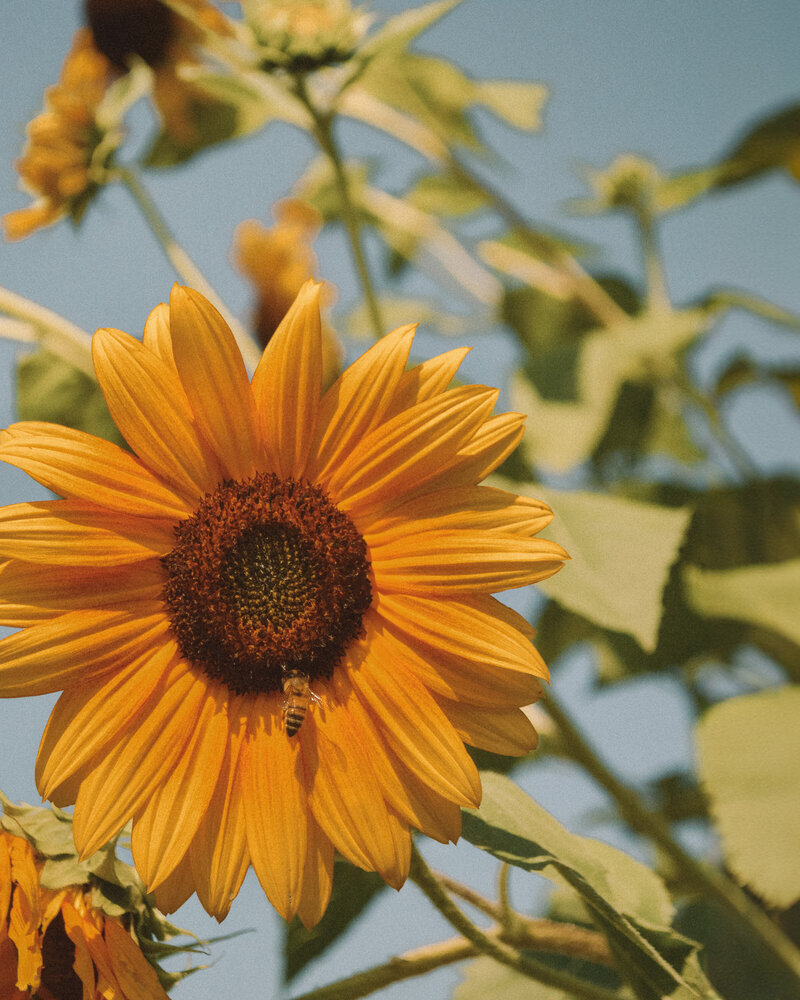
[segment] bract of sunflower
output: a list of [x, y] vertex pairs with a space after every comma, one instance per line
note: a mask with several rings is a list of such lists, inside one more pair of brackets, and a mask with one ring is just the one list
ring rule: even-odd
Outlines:
[[74, 838], [82, 857], [91, 854], [132, 819], [131, 849], [138, 869], [163, 911], [173, 911], [195, 891], [208, 912], [224, 918], [250, 864], [278, 913], [313, 926], [324, 913], [330, 894], [335, 851], [399, 889], [409, 872], [412, 828], [446, 844], [460, 836], [460, 808], [480, 803], [480, 778], [464, 743], [505, 754], [525, 754], [537, 736], [522, 708], [540, 697], [547, 674], [525, 621], [491, 595], [541, 580], [559, 569], [567, 555], [557, 544], [535, 537], [553, 516], [542, 502], [478, 485], [518, 444], [524, 419], [518, 414], [491, 415], [498, 392], [481, 385], [449, 386], [467, 350], [457, 349], [407, 369], [414, 327], [404, 326], [382, 338], [323, 392], [319, 285], [308, 281], [271, 339], [250, 381], [226, 322], [200, 294], [178, 285], [147, 321], [142, 342], [116, 329], [100, 329], [93, 339], [94, 364], [111, 413], [131, 452], [75, 429], [35, 422], [14, 424], [0, 435], [0, 456], [64, 498], [0, 509], [0, 622], [22, 629], [0, 642], [0, 696], [15, 697], [62, 691], [41, 741], [35, 776], [41, 794], [61, 807], [74, 803]]

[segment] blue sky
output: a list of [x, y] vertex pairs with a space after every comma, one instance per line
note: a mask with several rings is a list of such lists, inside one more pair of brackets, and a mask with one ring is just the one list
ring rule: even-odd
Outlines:
[[[721, 153], [750, 122], [798, 99], [797, 41], [800, 36], [800, 6], [793, 0], [753, 4], [737, 0], [678, 0], [669, 4], [615, 0], [468, 0], [424, 37], [419, 47], [453, 59], [474, 76], [540, 80], [551, 88], [543, 132], [531, 137], [481, 115], [482, 133], [510, 164], [500, 179], [507, 194], [532, 221], [564, 226], [601, 248], [601, 265], [638, 273], [636, 246], [625, 219], [567, 219], [563, 202], [584, 193], [575, 171], [580, 162], [603, 166], [621, 151], [637, 151], [667, 168], [703, 163]], [[92, 208], [78, 233], [65, 222], [15, 245], [0, 245], [0, 283], [61, 313], [89, 331], [103, 325], [139, 332], [150, 309], [167, 295], [175, 276], [123, 190], [107, 190]], [[689, 301], [714, 284], [737, 285], [800, 313], [800, 185], [776, 173], [740, 190], [710, 198], [665, 222], [661, 236], [670, 288], [676, 301]], [[249, 291], [228, 263], [232, 230], [245, 217], [268, 221], [271, 203], [286, 194], [310, 156], [308, 140], [280, 125], [231, 147], [211, 151], [180, 172], [148, 174], [146, 184], [181, 240], [231, 307], [245, 316]], [[559, 690], [615, 766], [633, 780], [671, 768], [692, 754], [682, 694], [666, 681], [644, 683], [589, 699], [591, 665], [578, 659], [558, 675]], [[20, 153], [25, 123], [40, 110], [43, 88], [55, 81], [81, 9], [75, 0], [5, 0], [0, 81], [0, 213], [24, 205], [11, 164]], [[276, 996], [279, 988], [278, 923], [254, 878], [249, 877], [222, 931], [254, 926], [256, 932], [215, 948], [216, 965], [177, 988], [175, 995], [190, 1000], [228, 994], [232, 975], [241, 995]], [[398, 895], [385, 893], [361, 928], [301, 980], [305, 989], [432, 940], [451, 936], [411, 886]], [[38, 740], [54, 697], [0, 702], [0, 786], [10, 797], [38, 801], [32, 774]], [[780, 431], [786, 408], [776, 395], [753, 392], [739, 401], [732, 416], [735, 427], [765, 464], [786, 464], [796, 457], [796, 442]], [[577, 830], [586, 811], [603, 803], [600, 794], [562, 765], [550, 764], [525, 771], [520, 780], [541, 802]], [[704, 353], [704, 370], [710, 370], [732, 340], [757, 353], [782, 354], [788, 336], [741, 314], [725, 322]], [[431, 862], [490, 892], [495, 867], [468, 845], [446, 850], [432, 844]], [[385, 182], [397, 185], [412, 164], [395, 146], [354, 125], [342, 133], [348, 149], [385, 158]], [[358, 297], [350, 261], [337, 235], [320, 241], [321, 274], [337, 285], [345, 307]], [[465, 371], [474, 380], [503, 383], [514, 353], [484, 337], [466, 361]], [[0, 342], [0, 425], [13, 421], [12, 345]], [[13, 469], [0, 473], [0, 504], [45, 496], [43, 491]], [[218, 929], [192, 902], [175, 919], [203, 936]], [[446, 996], [456, 976], [444, 971], [425, 984], [426, 997]], [[391, 1000], [417, 997], [420, 985], [411, 983], [384, 993]], [[404, 9], [407, 4], [386, 0], [373, 6], [382, 12]], [[426, 354], [441, 348], [432, 337], [422, 337]]]

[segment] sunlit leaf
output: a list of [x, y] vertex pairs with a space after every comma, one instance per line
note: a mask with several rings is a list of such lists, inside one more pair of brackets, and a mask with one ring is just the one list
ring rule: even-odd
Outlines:
[[800, 686], [794, 686], [735, 698], [713, 707], [699, 723], [698, 734], [701, 778], [720, 832], [727, 865], [742, 882], [763, 898], [768, 905], [785, 909], [800, 899], [800, 867], [796, 862], [800, 830]]
[[360, 48], [359, 53], [360, 58], [370, 58], [389, 49], [403, 49], [415, 38], [456, 7], [462, 0], [436, 0], [430, 3], [404, 11], [388, 19], [383, 26], [373, 33]]
[[453, 1000], [487, 1000], [487, 998], [503, 998], [503, 1000], [530, 1000], [535, 994], [535, 1000], [570, 1000], [569, 995], [560, 990], [541, 983], [534, 984], [530, 978], [513, 969], [503, 965], [488, 957], [481, 957], [471, 962], [466, 966], [463, 979], [453, 992]]
[[519, 129], [531, 131], [541, 128], [542, 123], [541, 114], [548, 95], [548, 89], [543, 84], [525, 81], [507, 80], [489, 80], [476, 83], [475, 100], [482, 104], [507, 123]]
[[732, 288], [716, 288], [705, 296], [697, 303], [698, 307], [705, 309], [711, 312], [721, 312], [731, 309], [742, 309], [768, 321], [800, 331], [800, 316], [750, 292]]
[[423, 211], [442, 216], [454, 216], [467, 215], [486, 207], [490, 202], [486, 194], [479, 189], [469, 184], [460, 178], [450, 174], [442, 173], [424, 175], [406, 195], [407, 200]]

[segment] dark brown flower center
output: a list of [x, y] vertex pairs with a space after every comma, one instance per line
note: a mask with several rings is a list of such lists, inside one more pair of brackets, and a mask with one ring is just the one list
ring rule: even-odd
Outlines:
[[63, 917], [60, 911], [48, 925], [42, 943], [42, 959], [41, 984], [37, 996], [52, 998], [56, 1000], [82, 1000], [84, 993], [82, 982], [74, 970], [75, 946], [66, 933]]
[[262, 473], [247, 481], [226, 481], [204, 498], [194, 515], [175, 526], [177, 545], [162, 561], [167, 576], [164, 597], [172, 627], [184, 657], [235, 692], [252, 694], [281, 690], [284, 675], [294, 669], [311, 678], [329, 677], [350, 643], [362, 634], [362, 618], [371, 601], [370, 571], [365, 542], [349, 518], [332, 504], [325, 491], [308, 483]]
[[85, 0], [86, 19], [92, 31], [96, 47], [122, 72], [128, 71], [130, 57], [136, 55], [151, 66], [157, 67], [164, 61], [170, 44], [176, 33], [176, 18], [172, 10], [157, 0]]

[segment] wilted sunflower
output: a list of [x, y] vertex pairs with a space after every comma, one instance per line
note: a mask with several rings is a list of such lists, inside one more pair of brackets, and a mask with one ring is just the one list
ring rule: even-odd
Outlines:
[[406, 371], [414, 327], [401, 327], [373, 346], [322, 396], [319, 285], [306, 283], [262, 356], [251, 383], [227, 324], [201, 295], [179, 286], [148, 318], [142, 343], [118, 330], [100, 329], [92, 342], [96, 371], [111, 413], [134, 454], [89, 435], [46, 423], [17, 423], [0, 435], [0, 455], [67, 499], [14, 505], [0, 510], [1, 623], [26, 628], [0, 642], [0, 695], [21, 696], [63, 690], [43, 736], [37, 766], [39, 791], [58, 805], [73, 803], [75, 844], [86, 855], [133, 819], [132, 848], [137, 867], [163, 909], [172, 910], [196, 890], [206, 909], [223, 918], [251, 863], [276, 910], [311, 925], [321, 918], [330, 895], [334, 850], [398, 888], [408, 875], [411, 826], [444, 843], [460, 834], [460, 808], [480, 802], [480, 779], [463, 743], [515, 755], [534, 747], [537, 735], [520, 707], [538, 699], [546, 672], [524, 620], [489, 595], [549, 577], [567, 557], [559, 545], [533, 537], [552, 517], [540, 502], [476, 485], [516, 447], [524, 420], [519, 414], [490, 415], [498, 392], [477, 384], [447, 389], [466, 351], [454, 350]]
[[69, 885], [56, 889], [43, 885], [42, 874], [46, 861], [25, 838], [0, 829], [0, 999], [5, 1000], [62, 1000], [81, 997], [92, 1000], [166, 1000], [167, 995], [156, 973], [127, 927], [130, 923], [130, 914], [121, 914], [119, 905], [113, 917], [96, 906], [91, 885], [87, 883]]

